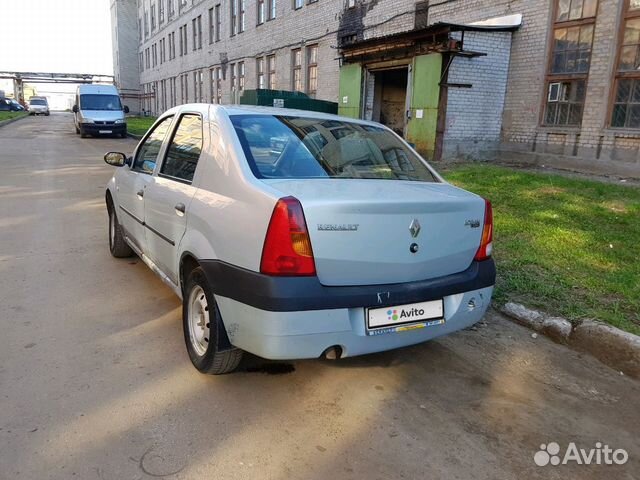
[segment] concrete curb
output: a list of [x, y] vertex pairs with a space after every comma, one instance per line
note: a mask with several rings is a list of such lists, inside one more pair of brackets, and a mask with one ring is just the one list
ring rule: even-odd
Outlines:
[[523, 325], [537, 332], [544, 334], [556, 342], [567, 345], [577, 350], [588, 353], [607, 365], [634, 378], [640, 379], [640, 337], [604, 323], [592, 320], [584, 320], [574, 325], [564, 318], [548, 316], [543, 313], [512, 302], [510, 302], [500, 308], [501, 312]]
[[133, 139], [140, 140], [142, 137], [142, 135], [138, 135], [130, 133], [127, 133], [127, 135], [128, 137]]
[[1, 121], [0, 122], [0, 127], [7, 125], [22, 119], [24, 118], [28, 118], [30, 116], [27, 114], [5, 120]]

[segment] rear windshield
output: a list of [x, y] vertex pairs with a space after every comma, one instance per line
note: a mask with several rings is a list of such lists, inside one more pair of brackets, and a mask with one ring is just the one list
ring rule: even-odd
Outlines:
[[32, 99], [34, 100], [30, 100], [30, 104], [33, 105], [46, 105], [46, 103], [44, 100], [40, 99]]
[[395, 135], [384, 128], [344, 121], [282, 116], [252, 115], [233, 115], [231, 119], [253, 173], [259, 178], [330, 178], [403, 180], [433, 182], [437, 180], [423, 162]]
[[122, 110], [120, 99], [118, 95], [92, 94], [84, 94], [80, 96], [80, 108], [83, 110], [102, 110], [113, 111]]

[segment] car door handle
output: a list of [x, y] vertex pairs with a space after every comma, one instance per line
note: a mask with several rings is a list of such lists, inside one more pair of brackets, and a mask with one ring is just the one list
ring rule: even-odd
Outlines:
[[144, 196], [144, 190], [142, 189], [137, 192], [137, 194], [138, 198], [142, 199]]
[[184, 204], [183, 203], [179, 203], [174, 206], [177, 215], [179, 216], [183, 216], [185, 213], [186, 208]]

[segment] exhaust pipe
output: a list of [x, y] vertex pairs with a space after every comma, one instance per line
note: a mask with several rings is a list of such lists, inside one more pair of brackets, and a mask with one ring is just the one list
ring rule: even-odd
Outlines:
[[342, 351], [342, 347], [341, 347], [337, 345], [328, 348], [324, 351], [322, 355], [325, 359], [330, 360], [336, 360], [341, 358], [343, 352]]

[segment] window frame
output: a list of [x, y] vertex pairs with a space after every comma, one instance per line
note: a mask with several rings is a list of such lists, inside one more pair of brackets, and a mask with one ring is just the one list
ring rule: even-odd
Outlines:
[[[553, 4], [551, 20], [548, 36], [547, 61], [544, 80], [544, 87], [541, 104], [539, 123], [541, 127], [553, 129], [581, 129], [584, 115], [584, 108], [586, 101], [586, 92], [588, 85], [593, 54], [593, 49], [596, 23], [598, 18], [598, 11], [602, 0], [596, 0], [594, 16], [585, 17], [581, 17], [577, 19], [558, 20], [560, 4], [560, 0], [554, 0]], [[592, 26], [593, 30], [591, 38], [591, 43], [589, 52], [589, 67], [586, 72], [558, 73], [552, 73], [552, 68], [554, 56], [555, 38], [555, 34], [557, 30], [585, 26]], [[556, 83], [577, 82], [584, 81], [585, 97], [582, 102], [582, 111], [579, 124], [552, 124], [546, 122], [547, 112], [549, 105], [549, 94], [550, 86]]]
[[[316, 98], [317, 94], [319, 66], [318, 60], [319, 50], [319, 44], [314, 44], [306, 46], [305, 51], [305, 68], [306, 72], [305, 89], [305, 93], [313, 98]], [[315, 70], [315, 89], [311, 90], [311, 75], [310, 75], [312, 66]], [[310, 62], [311, 52], [315, 48], [315, 62]]]
[[172, 116], [178, 119], [170, 128], [171, 136], [165, 138], [164, 150], [161, 161], [156, 166], [157, 172], [156, 176], [192, 186], [196, 172], [194, 169], [194, 176], [192, 180], [188, 180], [162, 173], [162, 169], [164, 166], [172, 143], [184, 116], [196, 116], [200, 119], [201, 137], [200, 153], [196, 165], [196, 169], [201, 157], [204, 152], [204, 146], [205, 142], [204, 135], [204, 120], [201, 112], [190, 110], [184, 110]]
[[[624, 44], [624, 35], [627, 21], [640, 18], [640, 8], [633, 10], [630, 9], [631, 0], [623, 0], [623, 5], [620, 13], [616, 45], [616, 51], [610, 85], [611, 85], [607, 112], [606, 127], [616, 131], [630, 130], [636, 132], [640, 130], [640, 127], [623, 126], [621, 127], [613, 126], [613, 116], [616, 103], [618, 81], [625, 79], [640, 82], [640, 70], [620, 71], [619, 66], [622, 51]], [[625, 125], [629, 119], [625, 116]], [[630, 96], [634, 93], [630, 91]], [[629, 101], [625, 104], [629, 105]]]
[[156, 158], [156, 164], [153, 171], [148, 172], [136, 167], [137, 158], [141, 148], [148, 139], [165, 120], [171, 119], [169, 126], [161, 142], [160, 148], [157, 155], [159, 156], [165, 144], [168, 133], [172, 131], [173, 119], [175, 118], [175, 114], [170, 114], [160, 118], [156, 122], [142, 138], [133, 155], [130, 171], [147, 175], [153, 175], [158, 166], [157, 156]]

